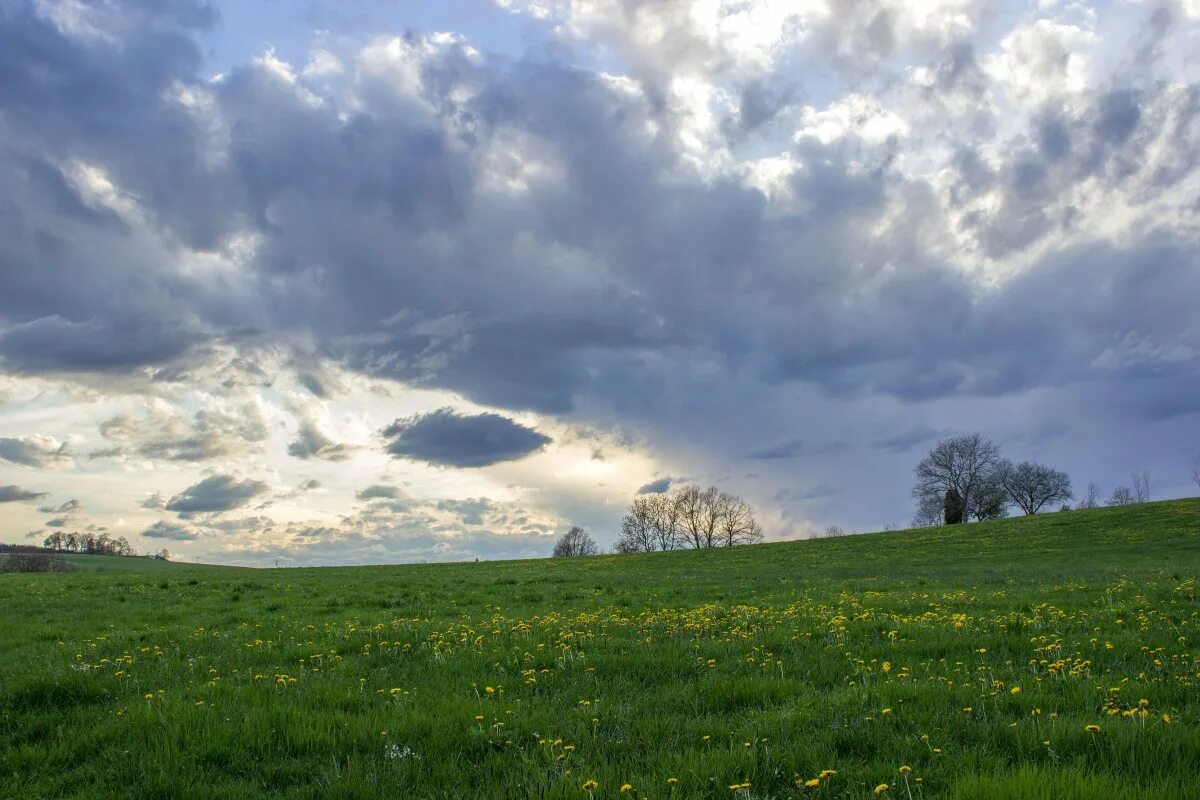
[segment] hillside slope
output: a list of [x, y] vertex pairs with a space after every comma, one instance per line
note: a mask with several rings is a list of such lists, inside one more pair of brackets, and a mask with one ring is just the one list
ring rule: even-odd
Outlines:
[[1200, 500], [1193, 499], [940, 528], [711, 551], [537, 561], [290, 570], [179, 569], [165, 575], [83, 574], [0, 577], [0, 724], [0, 797], [590, 797], [615, 797], [627, 783], [626, 796], [744, 798], [876, 796], [972, 798], [1199, 798], [1194, 765], [1200, 761]]

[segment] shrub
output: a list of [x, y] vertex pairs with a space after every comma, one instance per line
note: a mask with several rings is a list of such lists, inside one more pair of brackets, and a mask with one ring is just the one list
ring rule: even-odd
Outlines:
[[59, 557], [43, 553], [11, 553], [0, 558], [0, 573], [68, 572], [74, 570], [74, 565]]

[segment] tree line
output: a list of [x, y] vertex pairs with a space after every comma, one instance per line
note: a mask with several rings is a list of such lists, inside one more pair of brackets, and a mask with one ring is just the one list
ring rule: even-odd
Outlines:
[[[668, 492], [640, 495], [635, 497], [623, 518], [614, 548], [614, 553], [629, 553], [739, 546], [761, 542], [765, 536], [748, 503], [740, 497], [712, 486], [706, 488], [690, 485]], [[576, 526], [572, 528], [557, 541], [553, 553], [556, 557], [600, 554], [600, 548], [584, 530]]]
[[43, 547], [48, 551], [97, 555], [126, 556], [137, 555], [125, 537], [112, 538], [106, 533], [102, 533], [98, 536], [92, 532], [84, 533], [73, 532], [65, 534], [57, 531], [44, 538]]
[[[1074, 497], [1070, 479], [1066, 473], [1051, 466], [1025, 461], [1015, 464], [1001, 455], [1000, 447], [980, 432], [940, 440], [914, 468], [915, 478], [912, 494], [917, 503], [913, 527], [960, 523], [1005, 517], [1014, 506], [1028, 516], [1057, 505], [1061, 511], [1072, 507], [1066, 502]], [[1144, 502], [1150, 500], [1150, 472], [1144, 471], [1132, 474], [1131, 486], [1117, 486], [1105, 502], [1109, 507]], [[1085, 497], [1078, 503], [1077, 508], [1094, 508], [1100, 506], [1100, 489], [1095, 483], [1089, 483]]]

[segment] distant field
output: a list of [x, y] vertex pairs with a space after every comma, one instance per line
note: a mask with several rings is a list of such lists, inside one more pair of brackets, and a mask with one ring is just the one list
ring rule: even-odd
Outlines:
[[159, 571], [0, 576], [0, 798], [734, 798], [1200, 798], [1200, 500], [1184, 500], [926, 530], [710, 551], [546, 561], [260, 571], [159, 564]]
[[174, 572], [180, 569], [193, 568], [212, 569], [207, 566], [140, 557], [127, 557], [96, 555], [61, 554], [60, 557], [74, 565], [76, 571], [95, 572]]

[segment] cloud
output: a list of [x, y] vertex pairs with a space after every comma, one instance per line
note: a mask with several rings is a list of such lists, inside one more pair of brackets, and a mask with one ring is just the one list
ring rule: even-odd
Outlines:
[[198, 462], [234, 456], [250, 451], [267, 437], [268, 429], [260, 407], [257, 402], [248, 402], [239, 406], [216, 403], [189, 416], [178, 409], [162, 404], [153, 404], [142, 417], [125, 414], [115, 416], [101, 423], [100, 432], [103, 437], [116, 445], [115, 449], [98, 452], [93, 457], [134, 456], [156, 460]]
[[748, 458], [763, 460], [771, 460], [795, 458], [805, 452], [805, 442], [799, 438], [793, 438], [759, 448], [748, 454]]
[[39, 513], [48, 514], [61, 514], [66, 515], [80, 513], [84, 510], [82, 504], [78, 499], [71, 499], [57, 506], [53, 505], [42, 506], [38, 508]]
[[893, 434], [876, 440], [871, 443], [873, 447], [898, 453], [907, 452], [915, 446], [938, 437], [947, 435], [947, 431], [941, 431], [926, 427], [918, 427], [912, 429]]
[[165, 510], [179, 513], [181, 517], [186, 519], [199, 514], [218, 513], [241, 507], [268, 490], [270, 486], [266, 482], [248, 479], [239, 480], [232, 476], [222, 474], [208, 477], [189, 487], [171, 498], [164, 506]]
[[141, 536], [152, 539], [162, 539], [178, 541], [190, 541], [199, 538], [199, 534], [194, 530], [184, 525], [178, 523], [160, 520], [142, 531]]
[[343, 461], [351, 457], [355, 448], [348, 444], [337, 443], [321, 432], [314, 422], [306, 419], [302, 421], [297, 432], [297, 438], [288, 445], [288, 452], [291, 456], [302, 459], [308, 459], [312, 458], [329, 461]]
[[140, 504], [141, 508], [154, 510], [165, 509], [167, 500], [161, 492], [155, 491]]
[[661, 494], [667, 492], [672, 484], [676, 479], [671, 477], [663, 477], [642, 485], [637, 491], [638, 495], [647, 494]]
[[0, 485], [0, 503], [19, 502], [23, 502], [33, 500], [47, 495], [47, 492], [37, 492], [23, 489], [14, 485], [8, 484], [6, 485]]
[[402, 491], [398, 488], [394, 486], [375, 484], [360, 490], [356, 493], [356, 498], [361, 501], [379, 499], [399, 499], [404, 496]]
[[436, 411], [397, 420], [381, 431], [386, 440], [385, 451], [394, 456], [423, 461], [436, 465], [458, 467], [480, 467], [522, 458], [543, 449], [552, 439], [534, 430], [495, 413], [464, 415], [447, 407]]
[[22, 465], [43, 468], [55, 467], [70, 462], [69, 445], [52, 437], [35, 435], [33, 436], [0, 438], [0, 460]]

